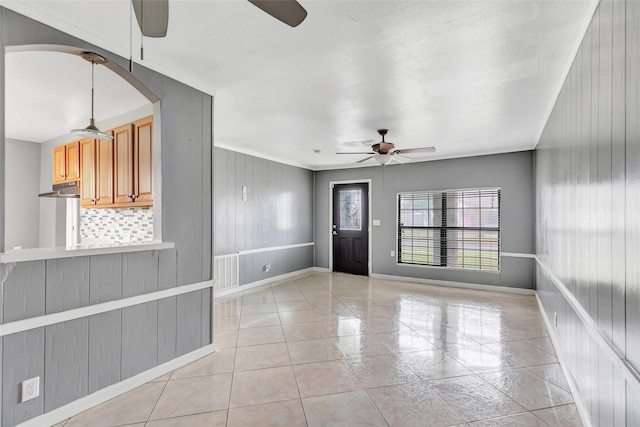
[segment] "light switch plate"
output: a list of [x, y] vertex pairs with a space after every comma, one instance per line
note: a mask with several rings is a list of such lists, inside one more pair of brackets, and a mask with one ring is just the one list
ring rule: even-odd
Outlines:
[[21, 391], [22, 395], [21, 398], [21, 403], [35, 398], [39, 396], [39, 376], [23, 381], [21, 384]]
[[373, 226], [380, 226], [381, 224], [381, 220], [377, 219], [373, 219], [372, 222]]

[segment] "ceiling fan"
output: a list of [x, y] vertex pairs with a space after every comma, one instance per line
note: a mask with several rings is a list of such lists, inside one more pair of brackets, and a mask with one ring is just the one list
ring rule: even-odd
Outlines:
[[[385, 136], [388, 132], [388, 129], [378, 129], [377, 131], [382, 138], [381, 142], [376, 143], [371, 146], [371, 152], [339, 152], [335, 154], [369, 154], [370, 156], [364, 158], [354, 163], [363, 163], [370, 159], [374, 158], [380, 165], [384, 166], [388, 164], [392, 161], [396, 161], [400, 163], [406, 163], [410, 161], [410, 158], [402, 155], [408, 153], [426, 153], [435, 151], [435, 147], [427, 147], [403, 149], [394, 149], [395, 145], [393, 143], [385, 141]], [[365, 143], [370, 141], [361, 141]]]
[[[144, 37], [165, 37], [167, 32], [169, 8], [168, 0], [131, 0], [138, 24]], [[273, 17], [292, 27], [299, 25], [307, 17], [307, 11], [295, 0], [247, 0], [251, 3]]]

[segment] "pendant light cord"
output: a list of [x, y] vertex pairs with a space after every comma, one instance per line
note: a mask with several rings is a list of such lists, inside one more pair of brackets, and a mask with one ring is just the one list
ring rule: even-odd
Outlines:
[[144, 45], [143, 47], [144, 39], [144, 0], [142, 0], [140, 4], [140, 12], [141, 32], [141, 42], [140, 53], [141, 61], [144, 61]]
[[132, 28], [133, 28], [132, 24], [133, 4], [131, 1], [130, 6], [130, 23], [129, 21], [130, 27], [130, 50], [129, 67], [129, 71], [131, 74], [132, 70], [132, 62], [133, 64], [132, 53], [133, 42], [132, 39]]
[[95, 62], [92, 61], [92, 75], [91, 94], [91, 119], [93, 122], [94, 118], [94, 76]]

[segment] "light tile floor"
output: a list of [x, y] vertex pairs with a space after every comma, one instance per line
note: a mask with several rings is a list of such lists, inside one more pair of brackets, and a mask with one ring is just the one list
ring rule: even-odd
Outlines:
[[533, 296], [448, 288], [336, 274], [316, 273], [248, 291], [242, 295], [218, 299], [213, 312], [216, 352], [75, 417], [59, 426], [144, 426], [155, 427], [182, 426], [459, 426], [581, 426], [580, 418]]

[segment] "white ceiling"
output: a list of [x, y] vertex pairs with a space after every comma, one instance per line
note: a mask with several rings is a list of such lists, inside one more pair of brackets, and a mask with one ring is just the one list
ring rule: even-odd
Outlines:
[[[245, 0], [201, 1], [171, 0], [168, 37], [160, 39], [145, 39], [144, 65], [216, 96], [214, 128], [216, 145], [317, 170], [350, 166], [362, 156], [333, 154], [338, 151], [363, 149], [340, 143], [356, 140], [377, 139], [376, 128], [390, 128], [387, 140], [395, 143], [397, 148], [436, 146], [435, 154], [409, 155], [416, 161], [524, 150], [534, 148], [597, 1], [558, 0], [456, 1], [337, 1], [299, 0], [309, 13], [307, 18], [298, 28], [290, 28], [265, 14]], [[130, 49], [130, 8], [128, 0], [24, 0], [0, 2], [9, 8], [128, 58]], [[140, 33], [133, 27], [134, 61], [139, 62]], [[87, 104], [80, 103], [78, 116], [87, 117]], [[86, 64], [79, 72], [88, 75]], [[82, 82], [82, 91], [90, 84]]]
[[[6, 137], [16, 139], [40, 143], [69, 133], [71, 129], [83, 128], [88, 125], [91, 114], [91, 64], [79, 56], [56, 52], [12, 52], [5, 55], [5, 103]], [[94, 117], [98, 123], [106, 119], [129, 112], [149, 103], [147, 99], [120, 77], [105, 67], [95, 66], [95, 86]]]

